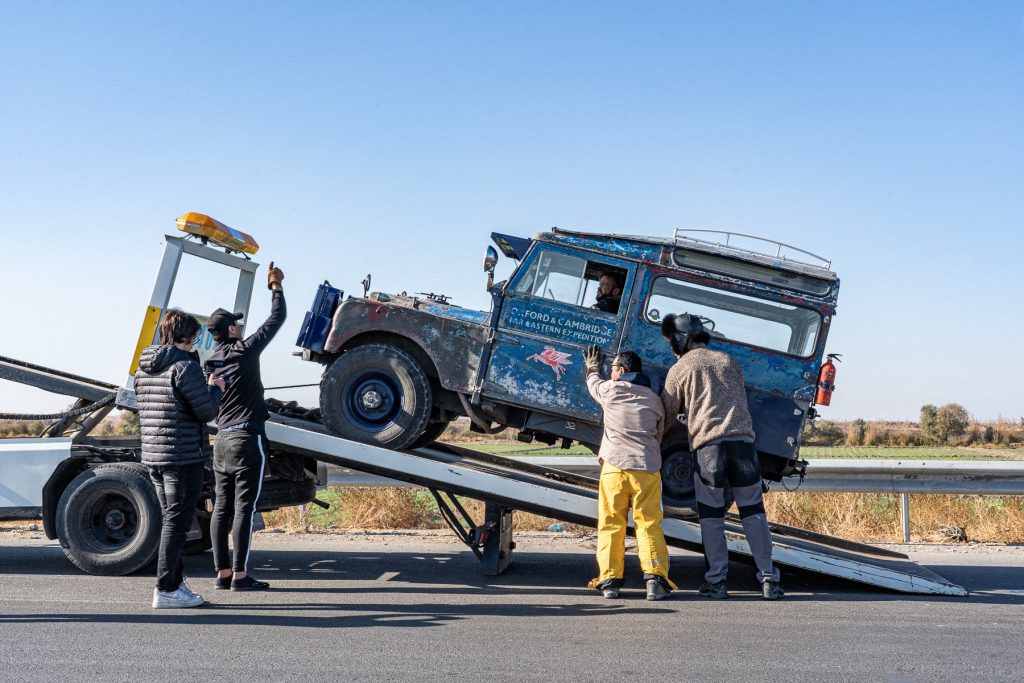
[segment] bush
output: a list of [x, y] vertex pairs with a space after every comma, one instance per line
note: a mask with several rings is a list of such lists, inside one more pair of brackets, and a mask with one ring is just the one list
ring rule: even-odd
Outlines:
[[962, 405], [950, 403], [942, 406], [937, 410], [936, 419], [936, 435], [944, 441], [954, 437], [962, 436], [966, 433], [969, 422], [969, 416], [967, 411]]
[[820, 419], [818, 420], [809, 420], [805, 422], [803, 430], [802, 443], [806, 445], [821, 446], [834, 446], [841, 445], [844, 441], [846, 437], [843, 427], [835, 422]]
[[857, 446], [864, 445], [867, 431], [867, 423], [862, 419], [858, 418], [849, 424], [846, 434], [846, 443], [850, 446]]
[[920, 414], [920, 420], [919, 424], [921, 430], [926, 436], [937, 437], [936, 427], [937, 419], [937, 407], [931, 404], [928, 404], [921, 407]]

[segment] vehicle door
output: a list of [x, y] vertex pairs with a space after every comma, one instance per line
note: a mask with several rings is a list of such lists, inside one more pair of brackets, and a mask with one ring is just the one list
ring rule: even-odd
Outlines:
[[[635, 275], [635, 263], [608, 256], [540, 243], [528, 255], [507, 286], [501, 307], [497, 332], [484, 384], [484, 394], [502, 402], [593, 422], [600, 421], [601, 411], [586, 389], [583, 351], [590, 345], [598, 345], [605, 353], [605, 378], [612, 354], [617, 350], [630, 289]], [[611, 273], [621, 278], [623, 296], [616, 312], [594, 309], [599, 276], [603, 273]]]

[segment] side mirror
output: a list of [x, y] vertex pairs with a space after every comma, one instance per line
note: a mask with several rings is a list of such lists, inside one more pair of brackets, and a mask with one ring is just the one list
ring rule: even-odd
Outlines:
[[496, 250], [493, 246], [488, 246], [483, 263], [484, 271], [488, 273], [493, 273], [495, 269], [498, 258], [498, 254]]
[[484, 260], [484, 271], [488, 274], [487, 285], [488, 292], [493, 287], [494, 279], [494, 272], [496, 264], [498, 260], [498, 254], [493, 246], [488, 246], [487, 249]]

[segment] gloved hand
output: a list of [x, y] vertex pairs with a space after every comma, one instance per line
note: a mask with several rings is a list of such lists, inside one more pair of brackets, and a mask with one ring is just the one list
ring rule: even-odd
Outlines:
[[600, 348], [596, 345], [592, 345], [587, 347], [584, 353], [584, 357], [587, 373], [595, 372], [599, 372], [602, 361], [602, 353]]
[[275, 283], [279, 289], [284, 278], [283, 270], [275, 267], [273, 262], [271, 261], [268, 267], [268, 288], [274, 290]]

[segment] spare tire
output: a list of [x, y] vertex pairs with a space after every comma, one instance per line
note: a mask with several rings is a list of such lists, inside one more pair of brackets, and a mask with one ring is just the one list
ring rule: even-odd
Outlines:
[[359, 346], [342, 354], [326, 369], [321, 380], [320, 405], [325, 426], [338, 436], [391, 449], [403, 449], [409, 447], [423, 434], [428, 422], [432, 405], [432, 389], [426, 372], [412, 355], [397, 346], [377, 343]]
[[56, 517], [56, 530], [61, 547], [70, 561], [85, 572], [98, 575], [126, 575], [146, 567], [154, 560], [158, 552], [161, 529], [161, 509], [158, 497], [144, 465], [127, 462], [101, 464], [81, 472], [65, 489], [59, 501]]

